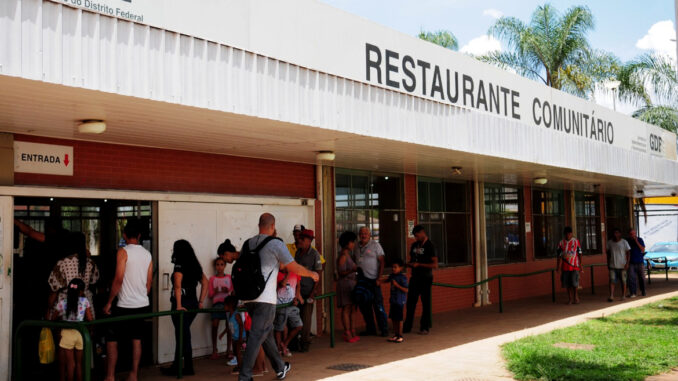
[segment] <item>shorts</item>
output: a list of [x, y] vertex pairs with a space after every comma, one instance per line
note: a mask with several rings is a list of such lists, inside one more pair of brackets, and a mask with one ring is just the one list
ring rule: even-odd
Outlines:
[[[122, 339], [140, 340], [145, 336], [144, 327], [144, 319], [135, 319], [118, 323], [113, 323], [109, 325], [106, 336], [107, 342], [116, 342]], [[141, 314], [150, 312], [150, 306], [138, 308], [124, 308], [115, 306], [112, 310], [111, 317], [117, 317]]]
[[61, 329], [61, 339], [58, 347], [68, 350], [72, 350], [74, 349], [79, 350], [83, 350], [83, 339], [81, 334], [78, 330], [74, 329]]
[[389, 318], [393, 321], [402, 321], [403, 317], [404, 305], [396, 304], [395, 303], [390, 305], [389, 314]]
[[279, 332], [284, 331], [286, 324], [293, 328], [303, 327], [303, 323], [300, 314], [299, 308], [295, 306], [287, 306], [289, 307], [277, 308], [274, 323], [274, 330]]
[[[237, 340], [236, 341], [241, 339], [241, 335], [240, 328], [235, 317], [235, 313], [232, 313], [228, 319], [228, 327], [231, 334], [233, 340]], [[243, 330], [242, 335], [242, 339], [244, 342], [247, 338], [247, 331]]]
[[561, 278], [562, 288], [578, 288], [579, 286], [580, 272], [575, 270], [576, 271], [561, 271]]
[[623, 269], [616, 269], [610, 268], [609, 271], [610, 282], [614, 284], [618, 284], [620, 279], [624, 286], [627, 282], [627, 271]]
[[224, 303], [222, 302], [218, 302], [220, 303], [216, 303], [211, 307], [213, 308], [223, 310], [220, 312], [215, 312], [211, 313], [211, 318], [214, 320], [225, 320], [229, 319], [225, 311], [223, 311], [224, 307]]

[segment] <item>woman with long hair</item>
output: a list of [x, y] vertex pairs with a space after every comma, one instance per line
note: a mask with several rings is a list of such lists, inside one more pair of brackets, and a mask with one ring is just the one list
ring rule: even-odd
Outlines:
[[[174, 266], [174, 271], [172, 275], [173, 291], [170, 298], [172, 310], [180, 310], [184, 311], [203, 308], [203, 304], [208, 291], [208, 280], [189, 241], [183, 240], [174, 241], [172, 259]], [[190, 326], [195, 318], [197, 313], [184, 313], [183, 326], [180, 325], [179, 315], [175, 314], [171, 316], [175, 331], [175, 357], [172, 366], [163, 370], [163, 374], [176, 375], [180, 359], [179, 354], [179, 336], [183, 329], [183, 375], [194, 375]], [[202, 285], [199, 299], [196, 292], [198, 284]]]
[[353, 314], [355, 307], [352, 298], [352, 293], [356, 283], [356, 278], [357, 266], [351, 256], [357, 237], [355, 233], [349, 231], [341, 234], [339, 238], [339, 242], [341, 249], [340, 253], [337, 259], [337, 273], [338, 277], [336, 289], [337, 297], [337, 305], [341, 310], [341, 319], [344, 330], [343, 338], [346, 342], [353, 343], [360, 340], [360, 338], [355, 331], [353, 319]]

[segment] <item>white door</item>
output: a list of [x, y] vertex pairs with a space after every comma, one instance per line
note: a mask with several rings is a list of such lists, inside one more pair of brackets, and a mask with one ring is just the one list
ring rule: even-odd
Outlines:
[[[295, 224], [303, 224], [307, 226], [314, 226], [314, 206], [306, 206], [223, 204], [179, 202], [158, 202], [158, 208], [159, 288], [156, 292], [158, 299], [159, 311], [170, 310], [171, 281], [169, 281], [173, 268], [171, 261], [171, 252], [174, 241], [184, 238], [190, 242], [207, 276], [214, 275], [213, 261], [216, 257], [217, 246], [227, 238], [231, 239], [235, 247], [239, 249], [244, 241], [257, 233], [258, 217], [265, 212], [270, 212], [275, 216], [278, 235], [287, 243], [293, 242], [292, 229]], [[196, 319], [191, 328], [194, 357], [211, 354], [211, 322], [209, 314], [201, 314]], [[165, 363], [173, 360], [175, 345], [174, 330], [170, 317], [161, 317], [158, 326], [158, 363]], [[220, 351], [226, 350], [225, 343], [221, 343]]]
[[0, 380], [5, 381], [10, 380], [11, 358], [11, 345], [12, 341], [11, 328], [11, 283], [11, 277], [9, 269], [11, 269], [13, 253], [13, 197], [1, 196], [0, 199], [0, 337], [3, 338], [0, 342]]

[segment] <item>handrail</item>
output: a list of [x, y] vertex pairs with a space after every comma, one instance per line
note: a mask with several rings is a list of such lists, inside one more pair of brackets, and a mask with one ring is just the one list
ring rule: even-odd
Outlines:
[[[647, 258], [649, 259], [645, 259], [647, 275], [648, 277], [648, 284], [651, 284], [651, 272], [653, 268], [650, 263], [651, 259]], [[669, 272], [668, 259], [667, 257], [658, 257], [653, 259], [659, 259], [663, 258], [664, 260], [665, 265], [664, 269], [665, 273], [666, 281], [670, 281], [668, 276]], [[660, 270], [662, 269], [657, 269]]]
[[[532, 276], [550, 272], [551, 274], [552, 302], [556, 302], [555, 272], [556, 268], [549, 268], [526, 273], [514, 274], [506, 274], [504, 273], [496, 274], [490, 277], [470, 284], [459, 285], [437, 282], [431, 283], [435, 286], [450, 288], [463, 289], [473, 288], [493, 280], [498, 280], [499, 306], [499, 312], [503, 314], [503, 289], [502, 278], [511, 278]], [[599, 263], [584, 265], [582, 267], [591, 267], [591, 273], [592, 293], [595, 293], [595, 285], [593, 273], [594, 273], [593, 268], [600, 266], [607, 266], [607, 263]], [[432, 310], [432, 302], [431, 305]]]
[[[39, 320], [30, 320], [22, 321], [18, 326], [14, 335], [14, 364], [15, 380], [21, 381], [23, 376], [22, 355], [22, 334], [26, 327], [40, 327], [68, 329], [77, 329], [83, 337], [83, 381], [91, 381], [91, 339], [88, 328], [97, 325], [109, 324], [174, 315], [179, 315], [179, 325], [183, 327], [184, 313], [204, 313], [223, 312], [223, 309], [211, 308], [202, 308], [204, 309], [162, 311], [115, 317], [111, 317], [85, 322], [74, 322]], [[314, 297], [314, 301], [329, 298], [330, 320], [330, 347], [335, 348], [335, 309], [334, 300], [337, 292], [329, 292]], [[179, 332], [178, 344], [178, 356], [180, 360], [178, 364], [177, 379], [183, 378], [183, 328]], [[278, 308], [284, 308], [294, 304], [288, 303], [275, 306]], [[247, 311], [243, 307], [237, 311]]]

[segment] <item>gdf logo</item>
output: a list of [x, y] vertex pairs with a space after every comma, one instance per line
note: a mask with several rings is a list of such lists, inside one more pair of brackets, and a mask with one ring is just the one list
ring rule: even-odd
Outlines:
[[650, 139], [650, 147], [651, 151], [658, 152], [662, 152], [662, 144], [663, 142], [661, 137], [653, 134], [650, 134], [649, 141]]

